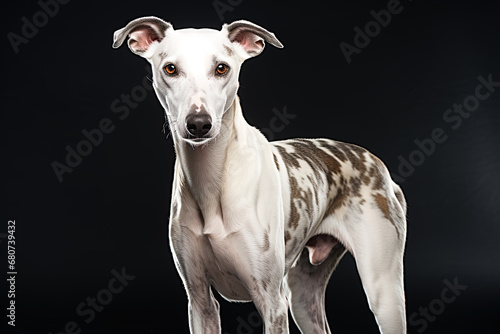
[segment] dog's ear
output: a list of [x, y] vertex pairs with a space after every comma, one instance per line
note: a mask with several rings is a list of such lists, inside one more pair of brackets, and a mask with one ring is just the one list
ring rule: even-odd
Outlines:
[[227, 31], [228, 37], [231, 42], [239, 44], [243, 49], [244, 53], [243, 58], [247, 59], [251, 57], [255, 57], [263, 51], [266, 42], [278, 48], [284, 48], [280, 41], [276, 38], [274, 34], [255, 24], [245, 20], [239, 20], [229, 24], [225, 24], [222, 29]]
[[166, 34], [167, 30], [173, 29], [171, 24], [156, 17], [150, 16], [136, 19], [128, 23], [125, 27], [114, 32], [113, 48], [119, 48], [128, 36], [128, 46], [132, 52], [146, 58], [150, 58], [153, 55], [158, 43], [162, 41]]

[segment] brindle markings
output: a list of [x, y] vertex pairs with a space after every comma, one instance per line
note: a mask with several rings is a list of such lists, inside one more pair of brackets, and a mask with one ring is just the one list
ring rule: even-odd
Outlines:
[[290, 168], [299, 168], [300, 166], [299, 162], [289, 153], [288, 153], [284, 147], [280, 146], [275, 146], [278, 150], [281, 156], [285, 163], [286, 168], [287, 166], [287, 170], [288, 172]]
[[366, 170], [366, 164], [365, 166], [366, 159], [364, 154], [366, 150], [356, 145], [348, 143], [337, 142], [338, 147], [342, 150], [352, 164], [353, 168], [359, 171], [361, 176]]
[[305, 210], [311, 219], [313, 214], [312, 207], [313, 197], [315, 197], [317, 205], [319, 202], [319, 197], [310, 189], [306, 191], [300, 191], [296, 178], [290, 175], [290, 169], [300, 167], [300, 159], [309, 164], [314, 173], [314, 177], [307, 176], [312, 186], [318, 186], [317, 182], [322, 179], [323, 174], [325, 176], [329, 185], [334, 183], [332, 173], [340, 174], [341, 170], [341, 163], [334, 157], [330, 155], [315, 145], [312, 141], [303, 139], [299, 139], [286, 143], [294, 148], [294, 152], [289, 152], [284, 148], [278, 145], [277, 147], [285, 163], [290, 179], [291, 202], [289, 226], [295, 229], [299, 225], [300, 215], [296, 206], [295, 199], [301, 200], [305, 205]]
[[350, 194], [350, 189], [347, 185], [344, 177], [341, 174], [339, 181], [339, 187], [338, 187], [336, 196], [333, 199], [326, 213], [327, 216], [333, 213], [338, 209], [345, 205], [347, 202], [349, 198]]
[[395, 191], [395, 195], [397, 199], [402, 206], [403, 206], [404, 200], [404, 198], [401, 190], [400, 189], [396, 189]]
[[378, 190], [383, 188], [385, 182], [384, 177], [382, 172], [384, 164], [383, 163], [379, 158], [373, 155], [371, 155], [372, 160], [373, 158], [374, 163], [371, 167], [369, 173], [370, 178], [373, 180], [372, 189], [374, 190]]
[[[316, 179], [320, 181], [321, 175], [325, 175], [330, 191], [336, 187], [336, 183], [332, 174], [341, 174], [342, 165], [337, 158], [327, 153], [313, 142], [305, 139], [298, 139], [289, 144], [294, 147], [295, 151], [293, 154], [301, 158], [310, 165], [315, 174]], [[316, 194], [317, 203], [320, 203], [317, 194]], [[312, 203], [307, 201], [308, 208]], [[313, 185], [315, 184], [310, 180]], [[343, 155], [342, 158], [346, 158]], [[321, 170], [324, 173], [320, 173]]]
[[289, 231], [285, 231], [284, 239], [285, 243], [286, 246], [287, 243], [291, 238], [290, 232]]
[[300, 215], [298, 211], [294, 200], [297, 199], [302, 200], [308, 203], [308, 201], [305, 196], [301, 194], [301, 190], [298, 185], [297, 179], [291, 175], [291, 168], [299, 168], [300, 164], [297, 158], [290, 153], [286, 151], [286, 149], [280, 146], [277, 146], [281, 156], [285, 163], [286, 168], [289, 176], [290, 184], [290, 213], [289, 226], [295, 228], [299, 225]]
[[[340, 178], [336, 196], [334, 197], [326, 215], [331, 214], [338, 209], [346, 205], [352, 205], [352, 197], [356, 197], [360, 198], [359, 205], [363, 205], [366, 201], [362, 196], [360, 191], [362, 185], [369, 186], [372, 181], [372, 189], [376, 190], [382, 188], [385, 180], [381, 171], [383, 164], [378, 158], [363, 148], [353, 144], [323, 140], [319, 140], [320, 145], [327, 149], [339, 159], [343, 162], [349, 161], [353, 169], [359, 172], [359, 176], [350, 176], [347, 181], [342, 175]], [[373, 162], [370, 167], [367, 159], [367, 155]]]
[[291, 200], [291, 211], [290, 215], [291, 217], [289, 224], [290, 227], [297, 228], [299, 223], [300, 218], [300, 214], [297, 208], [297, 204], [294, 200], [302, 201], [305, 205], [304, 211], [306, 212], [310, 219], [312, 219], [312, 199], [313, 195], [311, 190], [306, 191], [300, 188], [298, 184], [297, 180], [294, 176], [290, 176]]
[[261, 284], [264, 290], [265, 291], [267, 292], [268, 285], [271, 283], [271, 277], [267, 276], [266, 276], [262, 279]]
[[390, 209], [389, 207], [389, 203], [387, 198], [383, 195], [379, 193], [376, 193], [371, 195], [373, 196], [378, 207], [382, 212], [387, 220], [389, 220], [391, 223], [395, 228], [398, 235], [399, 237], [399, 232], [394, 220], [391, 216], [391, 211], [392, 211], [396, 210], [392, 204]]
[[277, 158], [277, 157], [273, 152], [273, 156], [276, 167], [279, 172], [280, 169], [279, 164]]
[[[351, 176], [348, 183], [342, 176], [340, 182], [341, 185], [338, 190], [338, 193], [333, 202], [328, 213], [331, 213], [340, 207], [351, 201], [346, 200], [348, 196], [362, 197], [360, 190], [362, 184], [369, 185], [371, 181], [372, 190], [379, 190], [384, 188], [387, 183], [387, 179], [384, 175], [384, 164], [379, 158], [370, 153], [366, 150], [356, 145], [347, 143], [335, 142], [350, 162], [353, 168], [359, 171], [359, 177]], [[388, 219], [398, 232], [395, 221], [391, 216], [392, 211], [390, 209], [388, 199], [383, 195], [379, 193], [371, 195], [374, 197], [376, 204], [386, 218]], [[326, 141], [323, 141], [322, 144], [333, 152], [339, 151], [333, 145], [328, 145]], [[367, 161], [365, 155], [366, 153], [373, 162], [369, 169], [367, 167]], [[361, 198], [360, 205], [365, 204], [365, 199]], [[402, 195], [397, 193], [396, 196], [402, 199]]]
[[268, 251], [270, 248], [270, 244], [269, 233], [267, 232], [266, 231], [264, 235], [264, 239], [263, 252], [264, 252]]
[[[320, 169], [324, 172], [323, 175], [326, 176], [327, 182], [331, 189], [337, 185], [332, 174], [341, 174], [342, 165], [340, 161], [346, 161], [346, 157], [344, 153], [335, 147], [327, 144], [327, 141], [323, 140], [319, 140], [318, 143], [322, 143], [324, 147], [330, 150], [334, 154], [333, 156], [327, 153], [320, 147], [316, 146], [316, 144], [309, 140], [302, 139], [298, 139], [289, 143], [294, 149], [294, 153], [289, 153], [283, 150], [290, 158], [284, 159], [285, 161], [290, 160], [294, 167], [300, 166], [296, 158], [300, 158], [309, 164], [315, 173], [316, 180], [317, 179], [321, 178]], [[310, 184], [314, 184], [311, 176], [309, 176]], [[317, 204], [319, 200], [316, 195]], [[311, 202], [306, 204], [311, 205]], [[341, 203], [338, 200], [337, 203]], [[339, 191], [341, 191], [339, 186]], [[337, 193], [338, 198], [339, 193]]]
[[[258, 284], [258, 280], [255, 276], [251, 275], [250, 278], [252, 280], [251, 289], [249, 290], [253, 291], [254, 297], [255, 298], [260, 302], [264, 301], [265, 299], [263, 295], [261, 290], [259, 289], [260, 285]], [[254, 301], [255, 303], [255, 300]]]
[[[325, 215], [329, 215], [341, 207], [352, 204], [352, 197], [360, 198], [359, 205], [363, 205], [366, 201], [360, 191], [362, 185], [369, 186], [374, 190], [382, 190], [388, 181], [383, 172], [385, 166], [380, 159], [363, 148], [353, 144], [331, 141], [321, 139], [314, 142], [306, 139], [297, 139], [286, 143], [294, 148], [294, 152], [288, 152], [284, 147], [276, 146], [285, 163], [290, 179], [291, 200], [289, 226], [295, 229], [298, 227], [300, 216], [295, 199], [299, 200], [306, 205], [305, 210], [311, 216], [312, 196], [316, 197], [316, 205], [319, 200], [317, 195], [310, 190], [306, 193], [300, 189], [296, 178], [290, 175], [290, 169], [300, 167], [300, 159], [311, 166], [315, 176], [309, 175], [308, 180], [314, 187], [325, 176], [331, 191], [336, 188], [336, 192]], [[387, 219], [396, 227], [394, 221], [391, 217], [387, 198], [381, 194], [373, 195], [377, 205]], [[342, 171], [342, 163], [349, 161], [353, 169], [360, 173], [356, 176], [343, 176]], [[292, 239], [289, 232], [285, 237], [285, 244]], [[334, 174], [339, 175], [338, 186], [333, 176]], [[402, 197], [401, 193], [396, 193], [398, 200]], [[323, 148], [332, 153], [325, 152]]]
[[279, 334], [283, 333], [284, 330], [283, 330], [285, 319], [286, 314], [282, 314], [278, 316], [277, 316], [274, 322], [273, 321], [273, 326], [276, 330], [275, 333]]
[[[375, 190], [382, 189], [384, 182], [384, 177], [382, 172], [384, 164], [380, 159], [365, 149], [354, 144], [339, 142], [334, 142], [335, 145], [330, 144], [325, 140], [318, 141], [326, 148], [332, 152], [335, 156], [343, 161], [349, 160], [354, 169], [359, 170], [359, 175], [364, 185], [369, 185], [371, 180], [373, 180], [372, 188]], [[365, 155], [366, 153], [373, 162], [368, 170], [368, 166]]]
[[[367, 171], [365, 154], [366, 150], [358, 146], [353, 144], [323, 140], [319, 140], [320, 145], [327, 149], [339, 159], [343, 162], [349, 161], [351, 164], [353, 169], [359, 171], [359, 177], [351, 176], [347, 181], [341, 174], [336, 196], [335, 196], [326, 214], [330, 214], [341, 207], [347, 204], [352, 204], [352, 200], [349, 196], [353, 196], [361, 198], [362, 196], [360, 191], [362, 183], [366, 184], [369, 183], [369, 178], [366, 174]], [[364, 203], [363, 198], [360, 203], [360, 205]]]
[[377, 193], [376, 194], [372, 194], [372, 195], [374, 198], [377, 205], [387, 219], [392, 221], [390, 216], [387, 198], [381, 194]]
[[300, 215], [295, 204], [294, 199], [299, 198], [300, 200], [300, 192], [298, 186], [297, 181], [294, 177], [290, 177], [291, 202], [290, 203], [290, 214], [289, 227], [293, 227], [295, 229], [299, 226]]
[[306, 226], [304, 226], [303, 233], [303, 239], [306, 239], [307, 234], [309, 230], [310, 229]]
[[327, 177], [328, 184], [332, 184], [332, 177], [331, 173], [337, 174], [341, 174], [341, 164], [336, 157], [331, 155], [327, 153], [319, 147], [312, 141], [305, 139], [298, 139], [293, 142], [289, 144], [295, 148], [295, 153], [291, 153], [297, 155], [311, 166], [311, 167], [315, 172], [315, 176], [318, 178], [319, 174], [320, 167]]
[[[300, 216], [294, 204], [294, 196], [297, 191], [292, 183], [294, 180], [296, 183], [296, 180], [290, 178], [290, 215], [288, 225], [293, 226], [297, 225], [300, 218]], [[299, 168], [299, 164], [286, 150], [286, 149], [280, 146], [276, 146], [285, 164], [286, 169], [289, 176], [290, 176], [290, 166], [294, 166], [295, 168]]]
[[323, 145], [321, 145], [321, 146], [329, 150], [333, 155], [334, 156], [342, 162], [345, 162], [347, 159], [343, 152], [336, 147], [328, 143], [328, 141], [323, 139], [318, 140], [318, 142]]
[[352, 177], [351, 176], [350, 181], [352, 195], [357, 197], [361, 197], [360, 189], [361, 187], [361, 178], [357, 177]]
[[[311, 175], [308, 175], [307, 177], [310, 183], [310, 184], [314, 184], [313, 177], [312, 179]], [[315, 198], [316, 206], [319, 206], [319, 196], [316, 195]]]

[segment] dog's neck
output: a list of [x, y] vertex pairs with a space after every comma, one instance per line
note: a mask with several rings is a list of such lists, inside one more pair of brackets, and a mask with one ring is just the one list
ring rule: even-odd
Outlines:
[[[244, 119], [238, 97], [236, 97], [231, 107], [223, 114], [220, 133], [215, 138], [205, 145], [197, 147], [193, 147], [188, 143], [182, 140], [174, 135], [174, 143], [177, 156], [176, 168], [183, 181], [183, 185], [191, 194], [202, 213], [205, 219], [212, 216], [220, 216], [221, 212], [221, 191], [225, 175], [228, 151], [236, 145], [242, 145], [242, 140], [246, 141], [247, 136], [252, 135], [251, 127]], [[238, 149], [231, 149], [231, 152], [238, 152]]]

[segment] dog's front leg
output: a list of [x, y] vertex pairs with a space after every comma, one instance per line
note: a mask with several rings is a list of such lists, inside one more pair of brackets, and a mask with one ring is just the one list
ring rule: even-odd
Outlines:
[[206, 275], [207, 271], [204, 266], [201, 257], [193, 256], [193, 249], [186, 251], [181, 250], [175, 254], [176, 260], [177, 268], [182, 279], [188, 296], [189, 325], [191, 334], [220, 334], [221, 332], [219, 305], [213, 294], [208, 278]]
[[289, 334], [288, 315], [288, 308], [286, 298], [284, 293], [282, 289], [281, 289], [280, 293], [272, 297], [271, 296], [266, 300], [258, 301], [260, 302], [255, 301], [255, 304], [261, 315], [263, 319], [264, 324], [265, 334]]
[[260, 272], [261, 276], [252, 276], [252, 284], [250, 284], [250, 289], [253, 301], [263, 320], [265, 332], [265, 334], [289, 334], [288, 319], [288, 305], [282, 279], [283, 279], [284, 259], [278, 255], [267, 257], [261, 255], [261, 268], [252, 272]]
[[211, 289], [207, 282], [199, 282], [190, 287], [191, 286], [186, 286], [189, 300], [189, 320], [190, 332], [193, 334], [221, 334], [221, 329], [219, 311], [219, 304], [214, 297]]
[[[175, 214], [171, 216], [170, 231], [170, 242], [175, 263], [178, 271], [182, 279], [188, 296], [189, 320], [190, 334], [221, 334], [221, 329], [219, 311], [219, 305], [212, 292], [207, 273], [204, 256], [207, 253], [204, 250], [206, 246], [196, 227], [198, 223], [194, 217], [188, 217], [191, 224], [186, 225], [181, 223], [177, 218]], [[182, 213], [189, 216], [190, 210], [186, 210]]]

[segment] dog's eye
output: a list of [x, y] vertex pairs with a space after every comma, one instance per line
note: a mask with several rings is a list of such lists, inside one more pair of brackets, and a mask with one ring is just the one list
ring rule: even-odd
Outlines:
[[176, 66], [172, 64], [167, 64], [164, 68], [165, 72], [170, 75], [175, 75], [177, 72]]
[[219, 64], [216, 68], [216, 72], [218, 75], [222, 75], [228, 72], [229, 68], [229, 66], [225, 64], [221, 64], [223, 63]]

